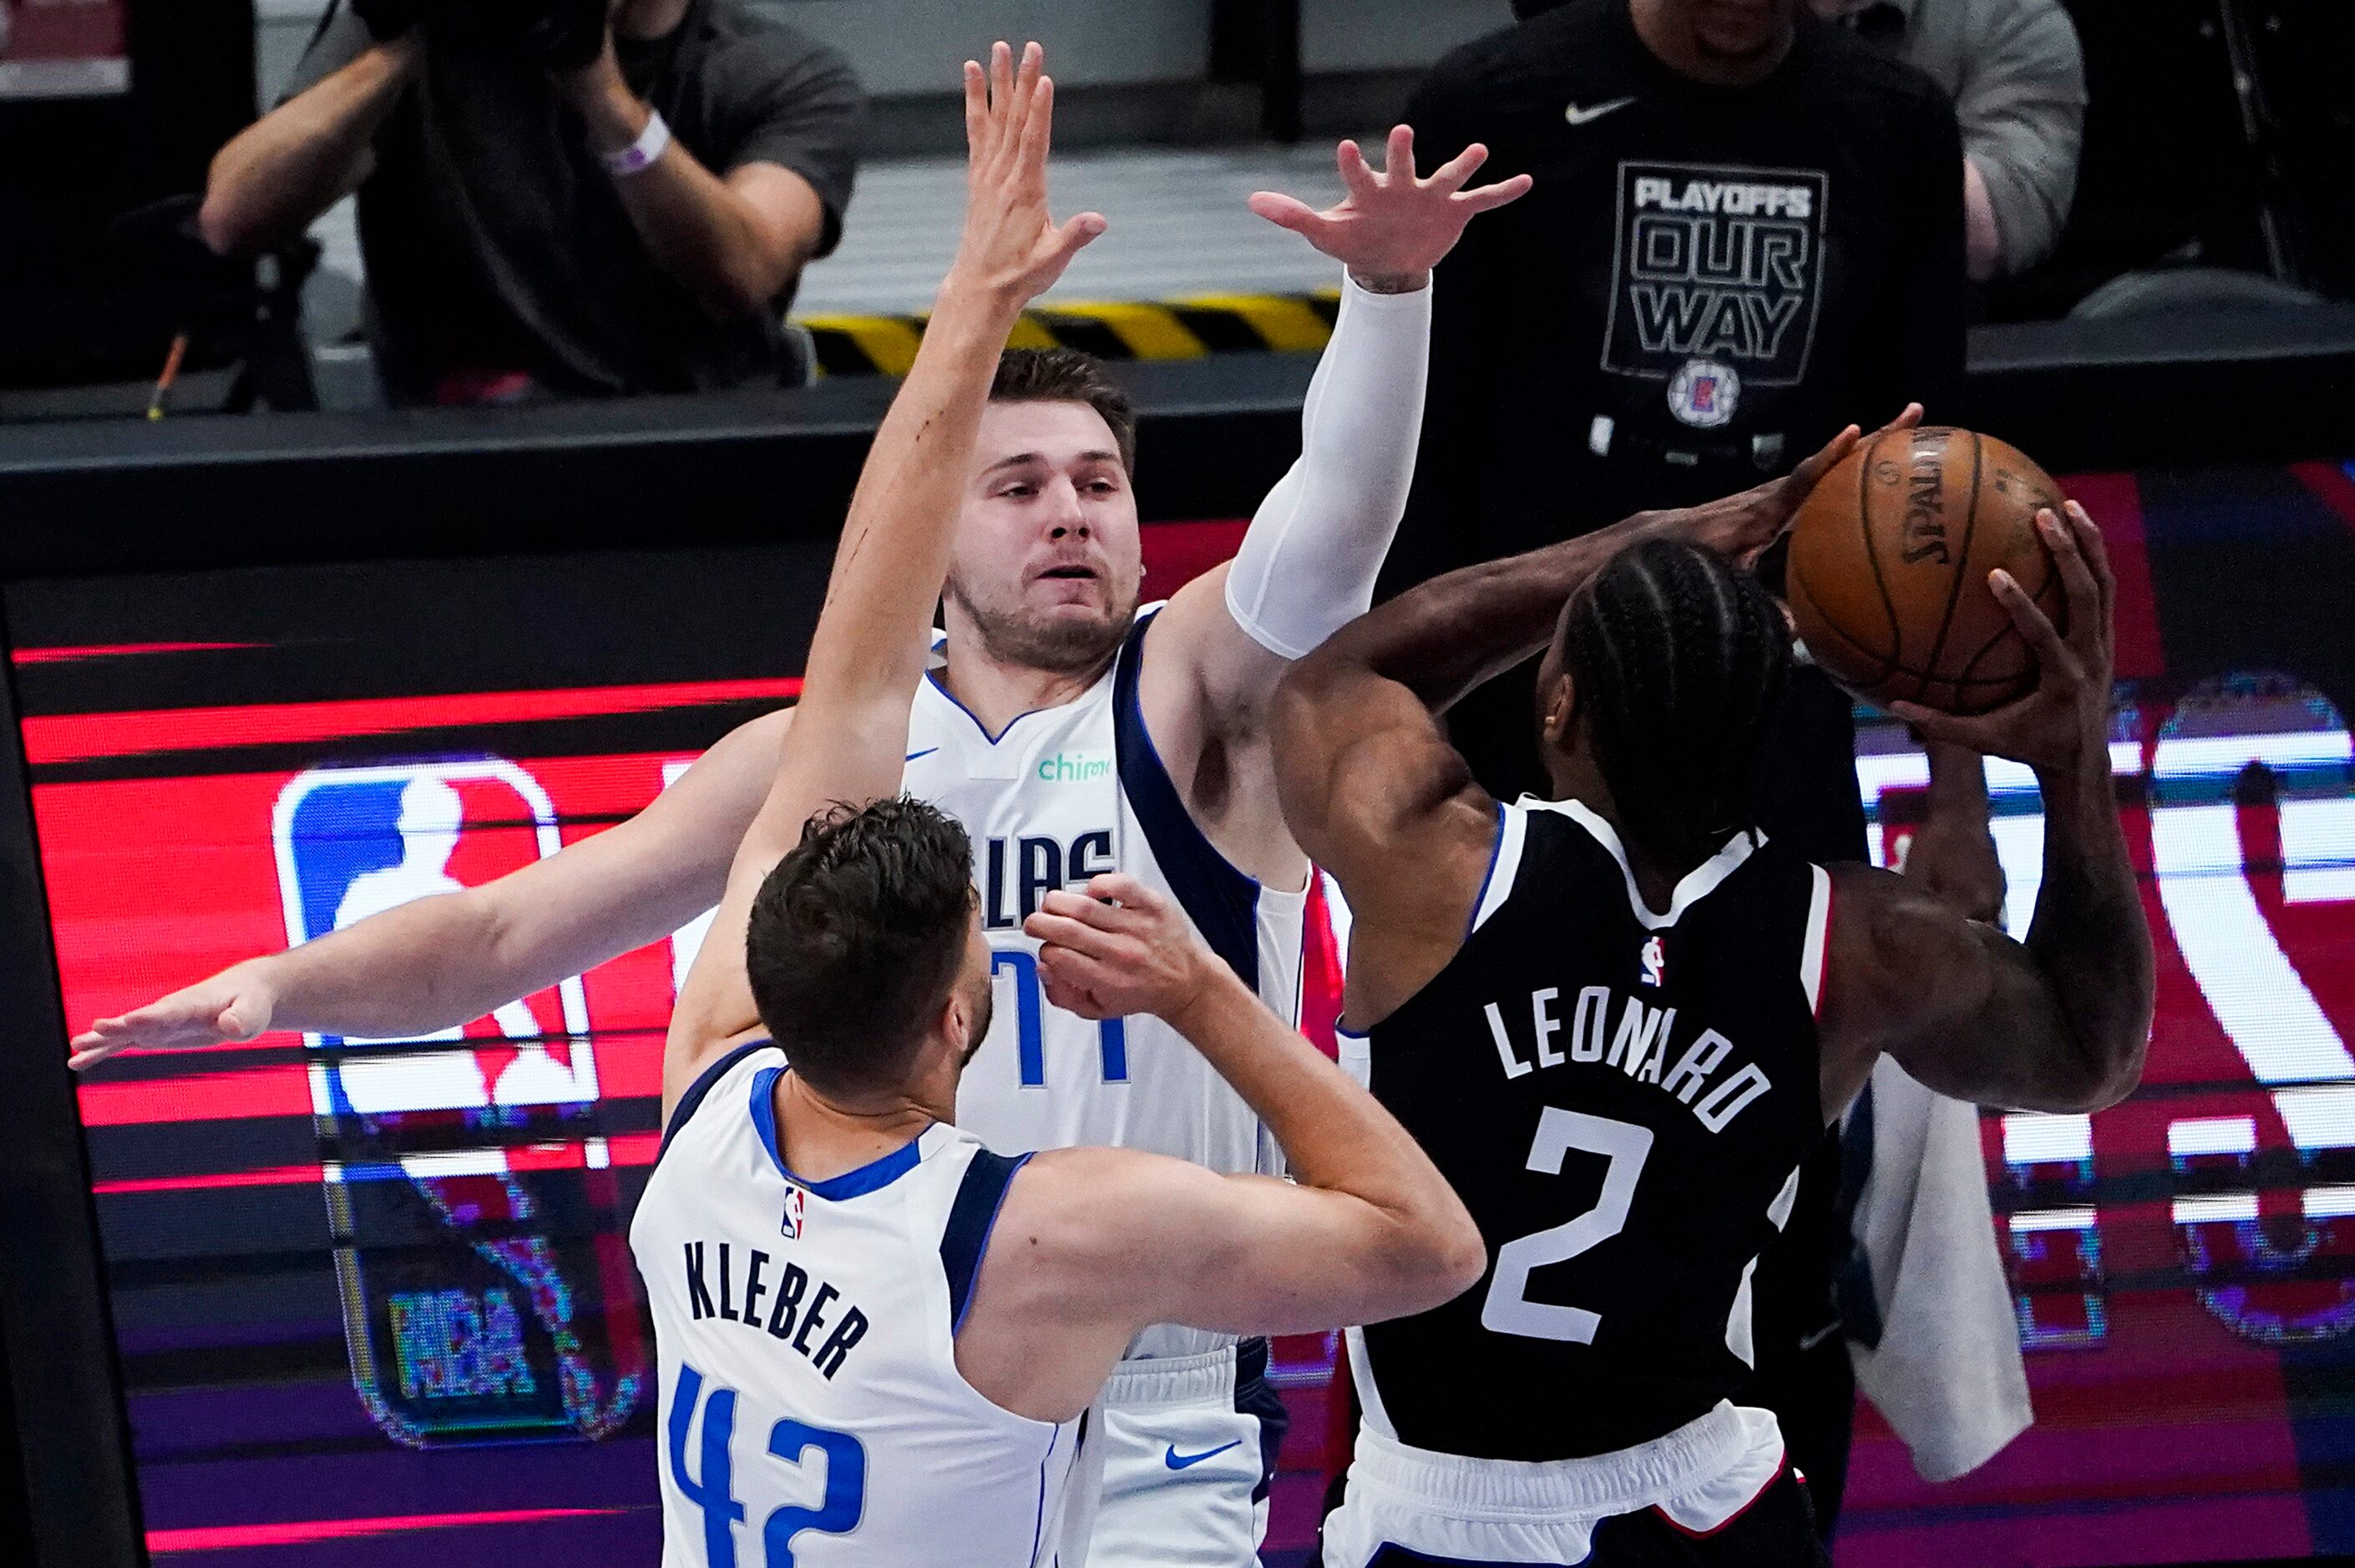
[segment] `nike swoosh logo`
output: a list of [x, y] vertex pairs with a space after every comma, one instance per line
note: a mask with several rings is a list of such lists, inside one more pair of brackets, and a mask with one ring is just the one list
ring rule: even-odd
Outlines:
[[1835, 1321], [1803, 1338], [1799, 1340], [1799, 1347], [1802, 1351], [1810, 1350], [1841, 1330], [1843, 1326], [1839, 1320]]
[[939, 750], [940, 747], [934, 747], [918, 752], [906, 754], [905, 761], [913, 761], [931, 755]]
[[1241, 1440], [1235, 1440], [1218, 1447], [1194, 1454], [1180, 1456], [1174, 1445], [1169, 1445], [1165, 1455], [1165, 1465], [1171, 1470], [1182, 1470], [1241, 1446]]
[[1571, 126], [1582, 126], [1636, 101], [1636, 98], [1631, 95], [1584, 109], [1573, 102], [1566, 107], [1565, 120]]

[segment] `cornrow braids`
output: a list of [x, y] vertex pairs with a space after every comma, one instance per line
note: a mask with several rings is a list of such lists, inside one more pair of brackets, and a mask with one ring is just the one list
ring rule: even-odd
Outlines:
[[1570, 608], [1565, 618], [1566, 653], [1576, 701], [1586, 707], [1596, 759], [1628, 837], [1664, 855], [1705, 856], [1736, 832], [1752, 828], [1751, 810], [1763, 747], [1789, 673], [1790, 635], [1781, 610], [1755, 577], [1700, 546], [1654, 539], [1618, 555]]

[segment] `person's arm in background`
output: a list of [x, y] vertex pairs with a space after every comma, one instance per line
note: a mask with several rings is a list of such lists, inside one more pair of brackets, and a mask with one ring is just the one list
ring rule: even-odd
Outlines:
[[1902, 870], [1966, 918], [2001, 927], [2007, 883], [1990, 829], [1990, 807], [1985, 782], [1984, 759], [1975, 751], [1935, 741], [1925, 741], [1929, 776], [1926, 815], [1914, 832]]
[[354, 0], [353, 5], [329, 13], [296, 69], [293, 90], [283, 102], [225, 144], [211, 164], [197, 224], [206, 245], [221, 256], [255, 253], [302, 234], [319, 215], [360, 185], [374, 166], [373, 139], [410, 86], [422, 56], [414, 0]]
[[[660, 265], [716, 318], [752, 314], [771, 308], [791, 287], [807, 263], [833, 247], [848, 198], [864, 99], [847, 62], [830, 51], [818, 51], [772, 83], [762, 103], [763, 122], [741, 139], [724, 172], [708, 167], [676, 140], [644, 168], [612, 178], [636, 230]], [[584, 119], [592, 149], [602, 157], [624, 153], [648, 130], [654, 111], [633, 91], [622, 75], [609, 29], [601, 52], [583, 69], [566, 70], [570, 58], [554, 61], [568, 95]]]
[[720, 1048], [760, 1022], [745, 967], [750, 911], [763, 881], [802, 837], [810, 817], [837, 801], [859, 806], [899, 790], [911, 700], [930, 651], [925, 634], [948, 567], [953, 534], [996, 366], [1022, 311], [1106, 225], [1099, 214], [1084, 213], [1058, 227], [1048, 215], [1046, 171], [1053, 93], [1037, 45], [1027, 48], [1018, 75], [1006, 45], [996, 45], [988, 74], [967, 61], [964, 83], [970, 181], [962, 238], [913, 365], [880, 424], [854, 493], [807, 662], [793, 746], [783, 749], [769, 795], [738, 848], [722, 898], [676, 1005], [664, 1048], [664, 1117]]
[[1968, 274], [1975, 281], [2018, 274], [2050, 254], [2059, 239], [2073, 198], [2086, 101], [2083, 53], [2073, 25], [2058, 0], [1978, 0], [1968, 8], [1971, 25], [1963, 80], [1955, 100], [1965, 158]]
[[183, 1049], [252, 1038], [271, 1030], [302, 1030], [371, 1038], [410, 1038], [462, 1023], [673, 932], [718, 902], [736, 848], [766, 796], [793, 715], [788, 709], [747, 723], [722, 738], [637, 815], [492, 882], [403, 904], [305, 944], [245, 961], [118, 1017], [98, 1019], [72, 1041], [71, 1067], [87, 1069], [126, 1047]]

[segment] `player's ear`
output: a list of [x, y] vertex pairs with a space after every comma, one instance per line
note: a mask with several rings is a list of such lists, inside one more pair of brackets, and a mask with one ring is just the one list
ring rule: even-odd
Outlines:
[[1569, 748], [1576, 708], [1574, 685], [1570, 673], [1564, 670], [1541, 697], [1541, 725], [1544, 740], [1553, 748], [1565, 750]]

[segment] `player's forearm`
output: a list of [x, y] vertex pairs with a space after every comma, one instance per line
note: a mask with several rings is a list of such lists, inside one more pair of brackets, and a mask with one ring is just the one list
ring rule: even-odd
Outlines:
[[2044, 865], [2035, 915], [2025, 944], [2067, 1026], [2047, 1065], [2052, 1082], [2093, 1108], [2115, 1103], [2139, 1082], [2153, 1013], [2155, 959], [2136, 879], [2117, 816], [2105, 748], [2094, 745], [2087, 761], [2068, 775], [2041, 779], [2046, 809]]
[[537, 975], [513, 961], [500, 941], [497, 917], [481, 893], [435, 895], [405, 904], [282, 952], [241, 965], [271, 995], [272, 1028], [378, 1038], [416, 1036], [455, 1026], [563, 977]]
[[[750, 209], [743, 196], [676, 141], [658, 158], [639, 172], [615, 178], [615, 189], [641, 239], [660, 266], [716, 319], [740, 317], [769, 310], [817, 247], [815, 228], [789, 246], [778, 244]], [[615, 154], [634, 144], [649, 122], [650, 111], [617, 77], [583, 103], [592, 143], [600, 154]]]
[[1303, 455], [1267, 498], [1252, 523], [1227, 577], [1226, 599], [1230, 615], [1255, 641], [1284, 659], [1297, 659], [1370, 606], [1376, 579], [1408, 503], [1422, 423], [1431, 333], [1431, 289], [1426, 286], [1380, 292], [1353, 279], [1347, 286], [1337, 326], [1312, 381], [1303, 410]]
[[1674, 514], [1645, 514], [1595, 532], [1516, 556], [1462, 568], [1415, 588], [1363, 616], [1332, 637], [1302, 664], [1303, 683], [1313, 683], [1315, 668], [1355, 665], [1406, 687], [1434, 712], [1443, 712], [1476, 687], [1544, 649], [1566, 601], [1625, 547], [1654, 533], [1673, 527]]
[[368, 48], [350, 63], [263, 117], [227, 143], [213, 159], [197, 224], [208, 247], [223, 256], [255, 251], [298, 234], [354, 185], [366, 166], [374, 136], [404, 93], [421, 57], [421, 45], [414, 36]]
[[1477, 1234], [1455, 1193], [1411, 1136], [1371, 1096], [1275, 1016], [1231, 971], [1217, 965], [1215, 976], [1185, 1008], [1167, 1019], [1232, 1086], [1275, 1136], [1296, 1181], [1358, 1198], [1388, 1216], [1421, 1264], [1461, 1259], [1466, 1241], [1476, 1250]]

